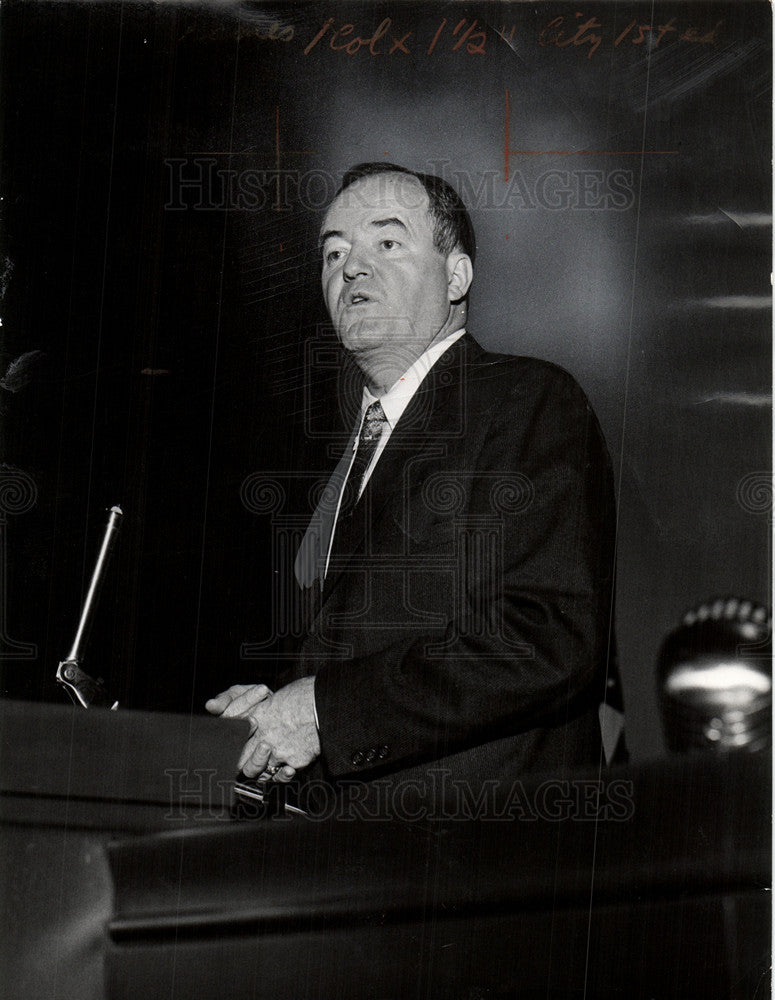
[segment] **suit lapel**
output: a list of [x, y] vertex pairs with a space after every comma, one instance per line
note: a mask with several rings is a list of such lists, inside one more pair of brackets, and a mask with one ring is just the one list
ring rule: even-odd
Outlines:
[[361, 497], [350, 516], [339, 520], [336, 527], [329, 571], [323, 587], [321, 610], [336, 588], [349, 564], [363, 547], [365, 538], [374, 538], [377, 526], [385, 508], [405, 486], [405, 468], [408, 460], [437, 450], [443, 456], [446, 439], [459, 436], [462, 430], [458, 425], [465, 413], [464, 398], [467, 369], [472, 360], [482, 353], [481, 347], [465, 333], [434, 365], [406, 407], [372, 473]]

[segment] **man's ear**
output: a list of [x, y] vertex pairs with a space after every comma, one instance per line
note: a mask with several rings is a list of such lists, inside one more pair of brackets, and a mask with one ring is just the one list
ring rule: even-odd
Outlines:
[[448, 285], [448, 298], [452, 303], [462, 300], [467, 293], [473, 278], [473, 266], [470, 258], [467, 254], [460, 252], [454, 252], [448, 255], [446, 262]]

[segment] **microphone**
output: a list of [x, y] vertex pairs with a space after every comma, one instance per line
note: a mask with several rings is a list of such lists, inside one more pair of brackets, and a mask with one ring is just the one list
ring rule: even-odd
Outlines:
[[771, 744], [772, 671], [771, 618], [767, 609], [748, 600], [729, 597], [709, 601], [686, 613], [680, 626], [665, 639], [660, 652], [658, 664], [659, 700], [667, 743], [673, 752], [700, 749], [722, 752], [763, 750]]

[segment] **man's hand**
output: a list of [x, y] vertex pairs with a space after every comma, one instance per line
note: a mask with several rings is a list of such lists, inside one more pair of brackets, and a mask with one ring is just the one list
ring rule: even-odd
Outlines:
[[277, 781], [289, 781], [298, 769], [305, 767], [320, 755], [320, 745], [315, 721], [314, 700], [314, 677], [308, 677], [290, 683], [273, 694], [265, 685], [240, 685], [234, 686], [206, 703], [207, 711], [227, 717], [247, 717], [253, 726], [252, 734], [244, 748], [238, 766], [248, 778], [264, 774], [269, 768], [281, 768], [271, 776]]
[[205, 707], [210, 713], [228, 718], [239, 717], [250, 717], [250, 711], [260, 702], [272, 695], [272, 691], [265, 685], [260, 684], [252, 685], [235, 685], [206, 702]]

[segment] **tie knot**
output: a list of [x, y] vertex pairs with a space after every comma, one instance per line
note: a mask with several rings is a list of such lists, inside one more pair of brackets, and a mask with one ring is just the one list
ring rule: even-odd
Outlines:
[[380, 401], [378, 400], [369, 405], [365, 413], [360, 435], [360, 442], [369, 442], [373, 441], [381, 436], [384, 424], [386, 423], [386, 418]]

